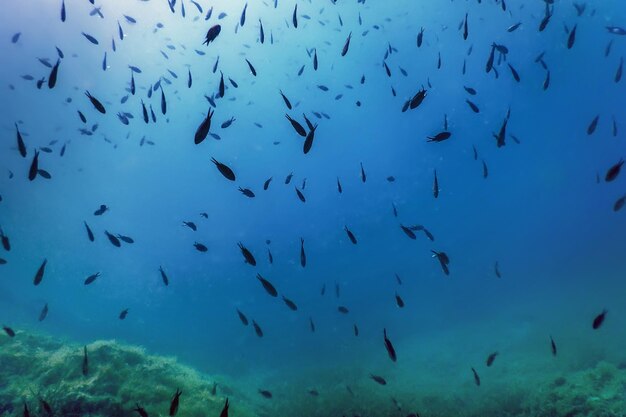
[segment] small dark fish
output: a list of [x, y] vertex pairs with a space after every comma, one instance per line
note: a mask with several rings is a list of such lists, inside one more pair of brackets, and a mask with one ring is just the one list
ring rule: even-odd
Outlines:
[[602, 325], [605, 320], [606, 314], [607, 314], [607, 310], [605, 309], [599, 314], [595, 317], [592, 323], [592, 328], [595, 330], [599, 329]]
[[366, 181], [366, 174], [362, 163], [360, 163], [360, 167], [361, 179], [364, 184]]
[[619, 161], [608, 169], [606, 174], [605, 176], [605, 180], [606, 182], [610, 182], [616, 179], [619, 174], [624, 163], [624, 159], [620, 159]]
[[182, 391], [181, 391], [177, 388], [173, 398], [172, 398], [169, 410], [169, 415], [170, 417], [175, 416], [178, 410], [179, 406], [180, 397], [182, 393]]
[[349, 309], [347, 307], [343, 306], [339, 306], [337, 309], [338, 311], [339, 312], [343, 314], [347, 314], [349, 313]]
[[61, 15], [60, 15], [62, 23], [63, 22], [65, 22], [66, 18], [66, 13], [65, 2], [66, 1], [62, 0], [61, 11]]
[[551, 335], [550, 337], [551, 349], [553, 356], [557, 356], [557, 347]]
[[167, 110], [167, 105], [166, 100], [163, 89], [161, 86], [161, 110], [163, 115], [165, 115]]
[[252, 320], [253, 327], [257, 336], [260, 338], [264, 337], [263, 336], [263, 332], [261, 328], [255, 320]]
[[485, 178], [485, 180], [488, 176], [488, 168], [485, 161], [483, 160], [482, 159], [483, 173], [483, 178]]
[[91, 229], [85, 221], [84, 220], [84, 224], [87, 234], [88, 238], [92, 243], [95, 239], [94, 235]]
[[21, 134], [18, 126], [16, 122], [15, 126], [16, 128], [16, 134], [17, 140], [18, 150], [21, 156], [24, 158], [26, 157], [27, 153], [26, 147]]
[[352, 231], [351, 231], [346, 227], [348, 226], [344, 226], [344, 230], [345, 230], [351, 242], [356, 245], [357, 244], [357, 240]]
[[318, 68], [318, 61], [316, 49], [314, 51], [313, 63], [313, 67], [316, 72]]
[[271, 392], [267, 390], [263, 390], [259, 389], [258, 392], [265, 398], [270, 399], [272, 398], [272, 394]]
[[440, 263], [440, 264], [445, 275], [449, 275], [449, 270], [448, 265], [450, 261], [446, 253], [444, 252], [439, 252], [432, 250], [430, 251], [433, 253], [433, 257], [436, 257]]
[[337, 188], [339, 193], [341, 194], [342, 192], [342, 186], [340, 182], [339, 178], [337, 178]]
[[48, 313], [48, 304], [46, 303], [39, 314], [38, 321], [41, 322], [47, 317]]
[[314, 333], [316, 329], [315, 325], [311, 317], [309, 319], [309, 326], [312, 333]]
[[306, 266], [306, 255], [304, 247], [304, 240], [305, 239], [301, 238], [301, 242], [300, 259], [300, 263], [303, 268]]
[[293, 176], [293, 173], [290, 173], [285, 179], [285, 185], [288, 185], [290, 183]]
[[466, 102], [471, 109], [474, 113], [480, 113], [480, 111], [477, 105], [471, 101], [466, 99]]
[[307, 133], [303, 126], [300, 123], [293, 119], [287, 114], [285, 114], [285, 116], [289, 121], [294, 129], [300, 136], [305, 137], [307, 136]]
[[282, 298], [287, 307], [293, 311], [297, 311], [297, 306], [293, 301], [289, 299], [284, 296], [282, 296]]
[[415, 233], [411, 230], [412, 229], [401, 224], [400, 226], [401, 228], [404, 232], [410, 239], [415, 240], [416, 238], [416, 237]]
[[15, 331], [9, 327], [5, 325], [3, 325], [3, 329], [8, 336], [12, 338], [15, 337]]
[[567, 42], [567, 48], [570, 49], [572, 48], [575, 42], [576, 33], [577, 25], [575, 24], [573, 28], [570, 30]]
[[88, 360], [87, 349], [85, 345], [84, 348], [84, 352], [82, 366], [82, 372], [83, 376], [87, 376], [88, 375], [89, 365]]
[[250, 62], [248, 59], [245, 59], [253, 76], [256, 76], [257, 74], [257, 73], [254, 67]]
[[305, 203], [306, 201], [306, 199], [303, 193], [296, 187], [295, 186], [295, 190], [298, 197], [301, 202]]
[[433, 192], [433, 194], [434, 198], [438, 198], [440, 190], [439, 185], [437, 174], [436, 170], [434, 170]]
[[520, 82], [520, 78], [519, 74], [513, 66], [509, 63], [507, 63], [508, 66], [514, 79], [516, 82]]
[[612, 26], [606, 26], [607, 31], [612, 34], [619, 35], [626, 35], [626, 29], [620, 27]]
[[316, 125], [311, 128], [311, 129], [306, 136], [303, 147], [303, 152], [304, 154], [308, 154], [312, 146], [317, 125]]
[[499, 268], [499, 263], [496, 261], [494, 265], [494, 271], [497, 278], [501, 278], [501, 274]]
[[[395, 294], [396, 303], [399, 308], [403, 308], [405, 305], [404, 301], [403, 300], [400, 295], [397, 294], [397, 291]], [[397, 281], [400, 283], [401, 285], [401, 281]], [[396, 276], [397, 278], [397, 275]]]
[[109, 210], [109, 209], [106, 205], [102, 204], [100, 206], [94, 213], [95, 216], [99, 216], [105, 213], [105, 212]]
[[84, 282], [84, 285], [89, 285], [93, 283], [100, 275], [100, 271], [96, 273], [91, 275], [86, 278]]
[[594, 133], [597, 127], [597, 126], [599, 119], [599, 115], [596, 115], [594, 119], [592, 120], [587, 129], [587, 134], [590, 135]]
[[351, 38], [351, 36], [352, 32], [350, 32], [344, 44], [341, 54], [342, 57], [346, 55], [349, 49]]
[[397, 362], [397, 356], [394, 348], [391, 342], [388, 338], [387, 336], [386, 329], [384, 329], [384, 342], [388, 355], [393, 362]]
[[238, 309], [236, 309], [238, 316], [243, 325], [246, 326], [250, 323], [249, 322], [246, 316]]
[[613, 211], [617, 212], [623, 208], [626, 202], [626, 195], [621, 197], [616, 200], [613, 206]]
[[215, 40], [220, 33], [221, 29], [221, 27], [219, 24], [212, 26], [208, 31], [206, 35], [205, 39], [206, 40], [202, 43], [208, 45]]
[[294, 8], [293, 14], [292, 17], [292, 21], [294, 28], [296, 28], [298, 27], [297, 14], [297, 3]]
[[279, 294], [278, 293], [274, 286], [267, 280], [257, 273], [257, 279], [259, 280], [263, 287], [270, 296], [275, 297]]
[[105, 234], [111, 243], [113, 245], [117, 247], [121, 247], [121, 244], [118, 238], [112, 234], [105, 230]]
[[165, 286], [168, 286], [169, 284], [169, 280], [162, 266], [159, 266], [159, 271], [163, 282]]
[[116, 237], [122, 241], [129, 244], [133, 244], [135, 240], [128, 236], [118, 234]]
[[203, 244], [198, 242], [194, 242], [194, 246], [199, 252], [203, 252], [203, 253], [208, 251], [208, 248]]
[[494, 352], [490, 354], [487, 359], [486, 362], [487, 367], [491, 367], [496, 358], [499, 353], [498, 352]]
[[240, 19], [240, 27], [243, 27], [245, 23], [246, 17], [247, 4], [248, 6], [247, 2], [244, 6]]
[[204, 141], [209, 132], [211, 126], [211, 122], [214, 112], [210, 107], [206, 117], [198, 127], [195, 134], [194, 139], [194, 143], [197, 145]]
[[145, 409], [141, 407], [138, 403], [136, 403], [136, 407], [132, 410], [138, 413], [140, 417], [149, 417], [149, 416]]
[[512, 25], [508, 28], [507, 27], [507, 32], [512, 32], [519, 28], [520, 27], [522, 23], [520, 22], [517, 23]]
[[227, 397], [223, 408], [221, 412], [219, 417], [228, 417], [229, 407], [229, 400]]
[[473, 373], [475, 384], [478, 386], [480, 386], [480, 378], [478, 374], [474, 368], [472, 367], [471, 369]]
[[370, 373], [370, 378], [380, 385], [385, 385], [387, 384], [386, 380], [382, 377], [377, 375], [371, 374]]
[[190, 221], [183, 221], [183, 225], [189, 228], [194, 231], [197, 231], [197, 227], [195, 223]]
[[423, 26], [420, 30], [420, 31], [417, 36], [417, 47], [419, 48], [422, 46], [423, 40], [424, 29]]
[[45, 270], [45, 268], [47, 264], [47, 259], [44, 259], [42, 263], [35, 274], [33, 282], [35, 286], [38, 286], [42, 281], [44, 276]]
[[620, 58], [620, 63], [614, 77], [614, 81], [615, 83], [619, 83], [622, 77], [623, 71], [623, 57]]
[[94, 37], [84, 32], [82, 32], [83, 36], [90, 42], [95, 45], [97, 45], [99, 44], [98, 40]]
[[89, 91], [86, 91], [85, 94], [88, 97], [92, 104], [96, 109], [98, 111], [103, 114], [106, 114], [106, 110], [104, 106], [103, 106], [101, 102], [90, 94]]
[[127, 317], [129, 309], [125, 309], [121, 311], [119, 315], [119, 320], [123, 320]]
[[[291, 110], [292, 108], [291, 102], [289, 100], [284, 94], [281, 89], [279, 91], [284, 101], [287, 108]], [[293, 119], [289, 119], [290, 121]], [[292, 124], [293, 126], [293, 121]], [[294, 127], [295, 129], [295, 126]]]
[[468, 15], [466, 12], [465, 17], [465, 18], [463, 26], [463, 39], [466, 40], [467, 40], [468, 36]]
[[488, 60], [486, 64], [486, 72], [489, 73], [493, 68], [493, 66], [495, 55], [496, 44], [494, 43], [491, 48], [490, 54]]
[[450, 138], [451, 136], [451, 132], [446, 131], [442, 131], [433, 136], [427, 138], [427, 142], [441, 142]]
[[355, 323], [353, 326], [353, 332], [355, 337], [358, 337], [359, 335], [359, 329], [357, 325]]
[[227, 179], [231, 181], [235, 181], [236, 178], [234, 173], [231, 168], [213, 158], [211, 160], [215, 165], [221, 174]]
[[543, 88], [544, 91], [547, 90], [550, 84], [550, 74], [551, 74], [549, 70], [546, 73], [546, 78], [544, 79]]
[[36, 150], [29, 169], [28, 180], [32, 181], [37, 177], [39, 170], [38, 165], [38, 161], [39, 151]]
[[243, 256], [244, 256], [245, 263], [249, 264], [252, 266], [256, 266], [256, 261], [254, 257], [250, 251], [240, 242], [237, 244], [241, 251]]
[[59, 58], [51, 71], [48, 80], [48, 87], [51, 89], [55, 87], [57, 79], [59, 64], [60, 66], [60, 60]]

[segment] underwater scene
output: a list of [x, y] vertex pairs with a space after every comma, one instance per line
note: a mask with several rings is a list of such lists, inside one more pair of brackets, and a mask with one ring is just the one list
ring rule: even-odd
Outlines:
[[621, 173], [626, 153], [626, 79], [622, 79], [626, 46], [626, 3], [616, 0], [4, 0], [0, 22], [0, 416], [237, 417], [268, 416], [353, 417], [624, 417], [626, 412], [626, 175]]

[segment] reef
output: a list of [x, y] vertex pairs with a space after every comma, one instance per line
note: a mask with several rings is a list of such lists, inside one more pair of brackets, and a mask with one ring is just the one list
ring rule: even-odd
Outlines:
[[127, 346], [114, 341], [98, 341], [87, 345], [88, 359], [87, 374], [83, 374], [83, 346], [67, 343], [49, 337], [22, 332], [11, 338], [1, 335], [0, 340], [0, 416], [21, 414], [25, 402], [33, 415], [45, 415], [40, 398], [49, 404], [55, 416], [123, 417], [140, 415], [132, 410], [138, 404], [152, 416], [168, 415], [171, 400], [177, 388], [182, 390], [179, 415], [193, 417], [218, 416], [224, 404], [226, 397], [230, 397], [232, 415], [245, 417], [254, 415], [243, 402], [244, 396], [236, 392], [223, 381], [203, 375], [171, 358], [147, 354], [143, 348]]

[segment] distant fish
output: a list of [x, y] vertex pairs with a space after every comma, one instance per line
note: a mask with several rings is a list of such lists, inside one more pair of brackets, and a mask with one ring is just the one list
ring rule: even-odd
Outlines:
[[352, 231], [347, 228], [347, 226], [344, 226], [344, 229], [349, 238], [351, 242], [355, 245], [357, 244], [357, 240], [355, 236]]
[[486, 362], [487, 367], [491, 367], [493, 364], [496, 358], [499, 353], [498, 352], [494, 352], [490, 354], [487, 359]]
[[475, 369], [472, 367], [471, 369], [473, 373], [475, 384], [478, 386], [480, 386], [481, 381], [479, 376]]
[[267, 390], [265, 390], [259, 389], [258, 391], [260, 395], [267, 399], [271, 399], [273, 396], [271, 392]]
[[441, 142], [446, 140], [450, 138], [451, 136], [451, 132], [446, 131], [442, 131], [433, 136], [431, 136], [427, 138], [427, 142]]
[[[399, 308], [403, 308], [405, 305], [404, 301], [398, 293], [396, 291], [395, 296], [396, 303]], [[401, 283], [401, 281], [397, 281], [399, 282], [400, 285]], [[396, 276], [398, 279], [400, 278], [396, 275]]]
[[595, 317], [592, 323], [592, 328], [595, 330], [599, 329], [602, 325], [604, 323], [607, 312], [606, 308], [599, 314]]
[[605, 180], [606, 182], [610, 182], [616, 179], [619, 174], [624, 163], [625, 162], [623, 158], [620, 159], [620, 160], [608, 169], [606, 174], [605, 176]]
[[243, 325], [246, 326], [250, 323], [249, 322], [246, 316], [238, 309], [236, 309], [238, 316]]
[[551, 335], [550, 337], [551, 351], [553, 355], [553, 356], [557, 356], [557, 347]]
[[252, 320], [253, 327], [257, 336], [261, 338], [264, 336], [263, 332], [261, 328], [255, 320]]
[[119, 239], [114, 235], [105, 230], [105, 234], [109, 240], [112, 245], [116, 247], [121, 247], [121, 243]]
[[430, 251], [433, 253], [433, 257], [436, 257], [440, 263], [442, 269], [445, 274], [445, 275], [449, 275], [449, 270], [448, 265], [450, 261], [449, 258], [445, 252], [439, 252], [432, 250]]
[[287, 298], [284, 296], [282, 296], [282, 298], [287, 307], [293, 311], [297, 311], [297, 305], [292, 300]]
[[84, 284], [85, 286], [88, 285], [92, 284], [100, 275], [100, 271], [96, 273], [89, 276], [85, 279]]
[[226, 400], [222, 410], [219, 417], [228, 417], [229, 407], [229, 400], [227, 397]]
[[209, 43], [213, 42], [217, 37], [220, 33], [221, 29], [221, 27], [218, 23], [217, 25], [212, 26], [208, 31], [206, 35], [205, 40], [203, 44], [209, 45]]
[[94, 213], [95, 216], [99, 216], [105, 213], [105, 212], [109, 210], [109, 209], [106, 205], [102, 204], [100, 206]]
[[169, 284], [169, 280], [162, 266], [159, 266], [159, 271], [163, 282], [165, 286], [168, 286]]
[[3, 325], [3, 329], [4, 331], [8, 336], [12, 338], [15, 337], [15, 331], [11, 328], [5, 325]]
[[213, 114], [214, 114], [213, 109], [209, 108], [207, 115], [198, 127], [195, 134], [194, 139], [194, 143], [197, 145], [203, 142], [208, 134], [211, 126], [211, 122]]
[[252, 266], [256, 266], [256, 261], [252, 253], [240, 242], [237, 243], [238, 247], [240, 248], [241, 252], [244, 257], [245, 263], [249, 264]]
[[306, 255], [304, 247], [304, 240], [305, 239], [301, 238], [300, 258], [300, 263], [303, 268], [306, 266]]
[[380, 385], [386, 385], [387, 383], [387, 381], [381, 376], [370, 374], [370, 378]]
[[84, 32], [82, 32], [83, 36], [90, 42], [95, 45], [97, 45], [99, 44], [98, 40], [94, 37]]
[[182, 391], [181, 391], [177, 388], [173, 398], [172, 398], [169, 410], [169, 416], [171, 417], [175, 416], [178, 410], [179, 406], [180, 397], [182, 393]]
[[49, 309], [48, 308], [48, 303], [45, 303], [45, 304], [40, 313], [38, 319], [39, 322], [42, 322], [47, 317]]
[[265, 290], [269, 295], [273, 297], [277, 297], [278, 293], [274, 286], [266, 279], [261, 276], [261, 275], [257, 273], [257, 278], [262, 285]]
[[384, 338], [384, 343], [389, 357], [393, 362], [397, 362], [397, 357], [395, 349], [392, 344], [392, 342], [388, 339], [386, 331], [386, 329], [385, 328], [383, 332]]
[[235, 181], [236, 178], [234, 173], [231, 168], [213, 158], [211, 160], [215, 165], [221, 174], [227, 179], [231, 181]]
[[208, 251], [208, 248], [203, 244], [198, 242], [194, 242], [193, 246], [195, 247], [197, 251], [202, 252], [204, 252], [203, 253]]
[[99, 100], [92, 96], [89, 92], [90, 91], [86, 91], [85, 94], [89, 99], [92, 104], [96, 109], [98, 111], [103, 114], [106, 114], [106, 110], [105, 108]]
[[119, 315], [119, 319], [122, 320], [126, 319], [126, 318], [128, 314], [129, 308], [122, 310]]
[[89, 364], [88, 359], [87, 350], [86, 346], [84, 346], [84, 350], [82, 366], [82, 372], [83, 376], [87, 376], [89, 371]]
[[47, 264], [47, 259], [44, 259], [42, 263], [38, 269], [34, 277], [33, 282], [35, 286], [37, 286], [42, 282], [45, 272], [45, 268]]

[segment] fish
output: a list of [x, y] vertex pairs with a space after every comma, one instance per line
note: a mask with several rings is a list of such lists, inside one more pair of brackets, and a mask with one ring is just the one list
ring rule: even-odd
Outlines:
[[117, 234], [117, 238], [126, 243], [132, 244], [134, 243], [134, 239], [131, 238], [131, 237], [119, 234]]
[[366, 174], [362, 163], [360, 163], [360, 169], [361, 179], [364, 184], [366, 181]]
[[240, 19], [240, 27], [243, 27], [245, 23], [246, 17], [247, 3], [245, 3]]
[[347, 307], [343, 306], [338, 306], [337, 310], [338, 312], [343, 314], [347, 314], [349, 313], [349, 309]]
[[[282, 97], [285, 104], [290, 111], [292, 109], [292, 105], [288, 98], [285, 95], [282, 91], [283, 90], [279, 90], [280, 93]], [[291, 122], [292, 119], [287, 119]], [[293, 121], [292, 124], [293, 126]], [[295, 129], [295, 126], [294, 127]]]
[[257, 278], [262, 285], [265, 290], [270, 296], [275, 297], [279, 294], [278, 293], [274, 286], [266, 279], [259, 274], [257, 272]]
[[217, 24], [213, 26], [207, 31], [207, 33], [205, 39], [206, 40], [202, 43], [208, 45], [215, 40], [220, 33], [221, 29], [221, 25]]
[[28, 180], [32, 181], [35, 179], [38, 174], [39, 170], [38, 165], [38, 161], [39, 151], [36, 150], [29, 169]]
[[198, 242], [194, 242], [194, 244], [193, 244], [197, 251], [202, 252], [204, 252], [203, 253], [208, 251], [208, 248], [203, 244]]
[[387, 385], [387, 381], [381, 376], [372, 374], [370, 374], [370, 378], [374, 381], [380, 385]]
[[520, 82], [520, 78], [519, 74], [515, 68], [509, 63], [507, 63], [508, 66], [513, 77], [516, 82]]
[[624, 205], [626, 202], [626, 195], [621, 197], [616, 200], [613, 206], [613, 211], [616, 212], [620, 210], [624, 207]]
[[98, 45], [99, 43], [97, 39], [91, 35], [88, 34], [84, 32], [81, 32], [84, 37], [91, 43], [95, 45]]
[[619, 35], [626, 35], [626, 29], [625, 29], [621, 27], [613, 26], [606, 26], [607, 31], [612, 34]]
[[285, 179], [284, 183], [286, 184], [284, 185], [288, 185], [290, 182], [293, 176], [293, 173], [290, 173]]
[[168, 286], [169, 284], [169, 280], [162, 266], [159, 266], [159, 271], [163, 282], [165, 286]]
[[100, 275], [100, 271], [96, 273], [91, 275], [87, 277], [84, 281], [84, 285], [89, 285], [93, 283]]
[[295, 186], [295, 190], [298, 197], [301, 202], [305, 203], [306, 201], [304, 194], [296, 187]]
[[467, 40], [468, 36], [468, 15], [466, 12], [463, 26], [463, 39], [466, 40]]
[[106, 206], [107, 205], [101, 204], [99, 208], [93, 213], [95, 216], [99, 216], [103, 214], [110, 209]]
[[437, 172], [438, 171], [434, 170], [433, 193], [434, 198], [438, 198], [440, 190], [439, 185], [437, 174]]
[[229, 400], [227, 397], [226, 400], [222, 410], [219, 417], [228, 417], [229, 407]]
[[607, 312], [606, 308], [599, 314], [595, 317], [592, 323], [592, 328], [595, 330], [599, 329], [602, 325], [604, 323]]
[[482, 159], [483, 173], [483, 178], [485, 178], [485, 180], [488, 176], [488, 168], [485, 161], [483, 160]]
[[294, 28], [296, 28], [298, 27], [297, 14], [297, 4], [295, 4], [294, 10], [292, 16], [292, 21]]
[[259, 33], [260, 43], [263, 44], [265, 39], [264, 31], [263, 26], [261, 19], [259, 19], [259, 24], [260, 28], [259, 29]]
[[342, 186], [340, 181], [338, 177], [337, 176], [337, 180], [336, 181], [338, 193], [342, 194]]
[[592, 135], [595, 131], [597, 127], [599, 119], [599, 115], [596, 115], [592, 121], [590, 123], [587, 128], [587, 135]]
[[65, 2], [66, 1], [62, 0], [61, 10], [60, 17], [62, 22], [65, 22], [66, 20], [66, 11]]
[[495, 55], [496, 44], [494, 43], [493, 42], [491, 49], [489, 57], [486, 64], [486, 72], [489, 73], [493, 68], [494, 61]]
[[351, 242], [355, 245], [357, 244], [357, 240], [352, 231], [347, 228], [347, 226], [344, 226], [344, 229], [349, 238]]
[[4, 331], [8, 336], [12, 338], [15, 337], [15, 331], [11, 328], [5, 325], [3, 325], [3, 329]]
[[480, 386], [480, 378], [478, 374], [474, 368], [472, 367], [471, 369], [473, 373], [475, 385]]
[[260, 338], [262, 338], [264, 334], [261, 328], [255, 320], [252, 320], [253, 327], [257, 336]]
[[553, 356], [557, 356], [557, 347], [551, 335], [550, 337], [551, 351], [553, 355]]
[[264, 183], [263, 188], [264, 190], [268, 190], [270, 184], [273, 178], [274, 177], [271, 177], [267, 179]]
[[476, 104], [471, 101], [467, 99], [466, 98], [466, 102], [470, 108], [474, 113], [480, 113], [480, 110]]
[[123, 320], [127, 317], [129, 309], [128, 308], [123, 310], [122, 310], [119, 315], [119, 320]]
[[424, 28], [422, 27], [418, 33], [417, 38], [417, 46], [419, 49], [422, 45], [423, 41]]
[[45, 304], [40, 313], [38, 317], [38, 321], [41, 322], [47, 317], [49, 309], [48, 308], [48, 303], [45, 303]]
[[18, 150], [19, 154], [24, 158], [27, 156], [27, 152], [25, 144], [18, 126], [16, 122], [15, 124], [16, 130], [16, 134]]
[[393, 362], [397, 362], [397, 357], [395, 349], [392, 344], [390, 340], [388, 339], [386, 330], [385, 328], [383, 332], [384, 338], [384, 343], [389, 357]]
[[615, 180], [619, 174], [624, 163], [624, 159], [620, 157], [620, 160], [609, 168], [605, 176], [605, 182], [611, 182]]
[[314, 333], [316, 329], [315, 325], [311, 317], [309, 317], [309, 327], [311, 332]]
[[304, 247], [304, 240], [305, 239], [301, 238], [300, 259], [300, 263], [303, 268], [306, 266], [306, 255]]
[[267, 399], [271, 399], [273, 396], [271, 392], [267, 390], [265, 390], [259, 389], [258, 391], [260, 395]]
[[211, 126], [212, 117], [214, 112], [210, 107], [207, 113], [207, 115], [198, 127], [195, 134], [194, 139], [194, 143], [197, 145], [203, 142], [208, 134]]
[[246, 316], [238, 309], [236, 309], [238, 316], [243, 325], [246, 326], [250, 323], [249, 322]]
[[307, 133], [303, 126], [298, 122], [292, 118], [287, 114], [284, 115], [291, 124], [294, 129], [300, 136], [305, 137], [307, 136]]
[[87, 350], [86, 346], [84, 346], [84, 350], [82, 366], [82, 372], [83, 376], [87, 376], [88, 374], [89, 366]]
[[293, 311], [297, 311], [297, 306], [293, 301], [289, 299], [284, 296], [282, 296], [282, 298], [287, 307]]
[[416, 239], [416, 235], [415, 234], [411, 229], [411, 228], [405, 226], [401, 224], [400, 223], [400, 227], [404, 232], [410, 239], [414, 240]]
[[487, 359], [486, 362], [487, 367], [491, 367], [496, 358], [499, 353], [497, 351], [490, 354]]
[[112, 234], [105, 230], [105, 234], [109, 240], [111, 244], [117, 247], [121, 247], [121, 244], [118, 238]]
[[617, 70], [616, 69], [616, 73], [614, 77], [614, 81], [615, 83], [619, 83], [622, 77], [623, 71], [623, 57], [620, 57], [620, 63]]
[[92, 96], [89, 92], [90, 91], [85, 91], [85, 94], [89, 99], [92, 104], [96, 109], [98, 111], [103, 114], [106, 114], [106, 110], [105, 108], [99, 100]]
[[308, 154], [312, 146], [314, 138], [315, 130], [316, 132], [317, 125], [316, 125], [311, 128], [311, 129], [306, 136], [303, 147], [303, 152], [304, 154]]
[[353, 32], [350, 32], [344, 44], [341, 54], [342, 57], [346, 55], [348, 52], [350, 44], [352, 33]]
[[513, 32], [519, 28], [522, 24], [523, 23], [519, 22], [512, 25], [507, 28], [507, 32]]
[[[396, 303], [399, 308], [403, 308], [405, 305], [404, 301], [398, 293], [396, 291], [395, 295]], [[398, 275], [396, 273], [396, 277], [397, 279], [399, 284], [401, 284], [401, 282], [399, 279]]]
[[194, 231], [197, 231], [197, 227], [195, 223], [190, 221], [183, 221], [183, 225], [189, 228]]
[[427, 142], [441, 142], [450, 138], [451, 136], [451, 132], [447, 131], [442, 131], [433, 136], [427, 137]]
[[51, 89], [55, 87], [57, 81], [58, 71], [61, 59], [59, 58], [54, 66], [51, 71], [48, 78], [48, 85], [49, 89]]
[[33, 280], [34, 285], [37, 286], [42, 282], [45, 273], [45, 269], [47, 264], [47, 259], [43, 259], [42, 263], [36, 272], [36, 273]]
[[440, 264], [445, 275], [449, 275], [449, 270], [448, 265], [450, 261], [449, 258], [445, 252], [439, 252], [432, 250], [430, 251], [433, 253], [433, 257], [436, 257], [440, 263]]
[[162, 86], [161, 87], [161, 110], [163, 115], [165, 115], [167, 111], [167, 105], [166, 100]]
[[577, 27], [576, 23], [571, 30], [570, 30], [567, 42], [567, 48], [570, 49], [572, 48], [575, 42], [576, 33]]
[[244, 256], [245, 263], [249, 264], [252, 266], [256, 266], [256, 261], [252, 253], [240, 242], [237, 243], [239, 244], [237, 244], [241, 251], [243, 256]]
[[179, 406], [180, 397], [182, 393], [182, 391], [181, 391], [177, 388], [173, 398], [172, 398], [169, 410], [169, 416], [171, 417], [175, 416], [178, 410]]
[[252, 73], [253, 76], [257, 76], [257, 72], [255, 68], [248, 59], [245, 59], [245, 60], [247, 63], [251, 73]]
[[149, 416], [145, 409], [141, 407], [137, 402], [136, 405], [134, 409], [132, 410], [138, 413], [140, 417], [149, 417]]
[[268, 260], [270, 264], [273, 264], [273, 257], [271, 252], [269, 248], [268, 249]]
[[213, 162], [221, 174], [227, 179], [231, 181], [235, 181], [236, 179], [235, 175], [231, 168], [230, 168], [226, 165], [218, 161], [214, 158], [211, 158], [211, 162]]

